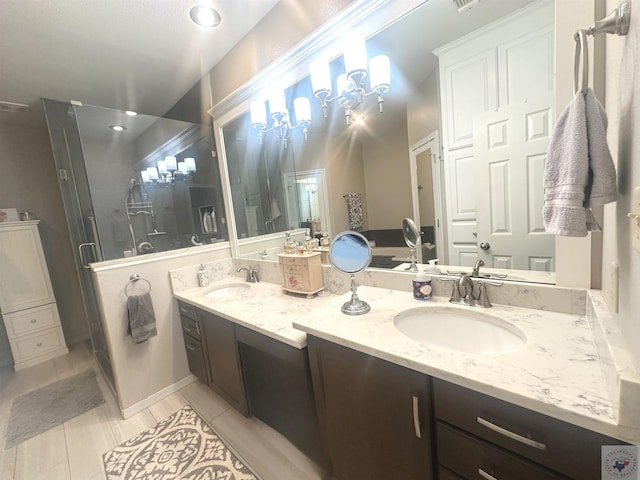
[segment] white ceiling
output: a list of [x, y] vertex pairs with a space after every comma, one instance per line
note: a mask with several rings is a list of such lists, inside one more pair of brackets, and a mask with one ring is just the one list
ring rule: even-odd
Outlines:
[[[40, 103], [40, 97], [66, 101], [73, 99], [88, 104], [120, 109], [129, 109], [152, 115], [162, 115], [207, 72], [276, 4], [278, 0], [0, 0], [0, 101], [30, 105], [30, 111], [26, 114], [0, 112], [0, 121], [38, 123], [43, 121]], [[222, 21], [218, 27], [209, 30], [198, 27], [189, 18], [189, 10], [193, 5], [207, 1], [221, 13]]]

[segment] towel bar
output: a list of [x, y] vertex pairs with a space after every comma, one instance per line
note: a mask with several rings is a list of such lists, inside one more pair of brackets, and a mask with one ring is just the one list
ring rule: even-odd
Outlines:
[[128, 289], [130, 286], [135, 284], [140, 280], [144, 281], [147, 284], [148, 290], [146, 293], [150, 293], [151, 289], [151, 285], [149, 281], [147, 279], [140, 277], [141, 276], [137, 274], [133, 274], [129, 277], [129, 281], [126, 285], [124, 290], [125, 294], [128, 298], [130, 295]]

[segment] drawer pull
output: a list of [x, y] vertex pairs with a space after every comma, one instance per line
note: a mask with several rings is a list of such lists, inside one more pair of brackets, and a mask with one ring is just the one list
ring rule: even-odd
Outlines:
[[194, 345], [188, 344], [185, 346], [191, 351], [195, 351], [196, 349], [196, 347]]
[[35, 324], [37, 321], [38, 320], [34, 318], [30, 320], [31, 325], [32, 324]]
[[195, 322], [198, 338], [199, 336], [200, 338], [201, 333], [199, 324], [199, 320], [197, 318]]
[[419, 415], [419, 400], [417, 396], [412, 396], [413, 411], [413, 415], [414, 431], [417, 438], [421, 438], [420, 420]]
[[489, 474], [482, 469], [480, 467], [478, 470], [478, 474], [483, 478], [487, 480], [497, 480], [497, 478], [490, 474]]
[[42, 342], [39, 342], [35, 345], [38, 347], [42, 347], [43, 343], [42, 345]]
[[546, 445], [544, 444], [525, 437], [498, 426], [491, 422], [481, 417], [477, 417], [477, 422], [495, 432], [514, 440], [529, 446], [543, 451], [546, 450]]

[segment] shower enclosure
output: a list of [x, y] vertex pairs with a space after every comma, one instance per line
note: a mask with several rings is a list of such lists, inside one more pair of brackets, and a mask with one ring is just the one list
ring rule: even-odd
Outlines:
[[[89, 264], [97, 262], [228, 240], [222, 192], [217, 161], [213, 154], [211, 127], [145, 115], [127, 116], [125, 112], [92, 106], [81, 106], [43, 98], [43, 103], [66, 214], [72, 240], [76, 246], [75, 264], [82, 288], [81, 293], [90, 330], [91, 341], [96, 360], [113, 388], [114, 379]], [[119, 131], [113, 129], [116, 124], [125, 128]]]

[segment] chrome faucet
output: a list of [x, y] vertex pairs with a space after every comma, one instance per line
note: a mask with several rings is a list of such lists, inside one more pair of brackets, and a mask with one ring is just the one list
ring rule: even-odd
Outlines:
[[473, 289], [474, 287], [473, 282], [469, 276], [465, 274], [462, 274], [459, 281], [459, 288], [464, 288], [464, 295], [460, 292], [465, 305], [474, 306], [475, 304], [475, 299], [473, 293]]
[[478, 259], [475, 263], [471, 274], [471, 277], [480, 277], [480, 267], [485, 265], [484, 261], [482, 259]]
[[246, 271], [246, 282], [254, 283], [258, 283], [259, 282], [258, 278], [257, 271], [255, 270], [251, 267], [237, 267], [239, 268], [235, 271], [237, 272]]

